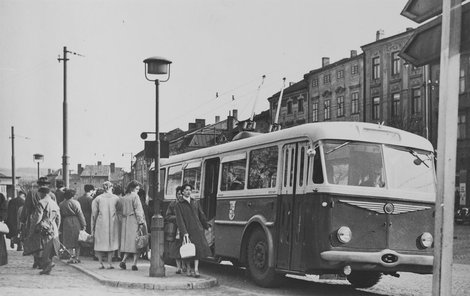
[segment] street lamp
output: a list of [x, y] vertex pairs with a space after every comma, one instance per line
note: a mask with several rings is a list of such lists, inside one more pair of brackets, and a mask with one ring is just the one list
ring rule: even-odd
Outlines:
[[40, 154], [35, 154], [33, 155], [33, 159], [36, 163], [37, 161], [37, 169], [38, 181], [40, 177], [40, 162], [43, 162], [44, 160], [44, 155]]
[[155, 191], [153, 199], [154, 213], [151, 224], [151, 246], [152, 250], [149, 273], [150, 277], [165, 277], [165, 269], [163, 260], [164, 242], [164, 235], [163, 231], [164, 223], [163, 217], [160, 212], [160, 208], [159, 183], [160, 179], [159, 172], [160, 168], [159, 161], [160, 146], [159, 131], [159, 84], [160, 82], [158, 78], [153, 79], [149, 79], [148, 74], [153, 75], [168, 75], [166, 80], [162, 80], [162, 82], [168, 81], [170, 77], [170, 67], [171, 61], [161, 57], [152, 57], [144, 60], [145, 68], [145, 76], [147, 80], [155, 82], [156, 90], [156, 120], [155, 131], [156, 135], [155, 156], [155, 181]]

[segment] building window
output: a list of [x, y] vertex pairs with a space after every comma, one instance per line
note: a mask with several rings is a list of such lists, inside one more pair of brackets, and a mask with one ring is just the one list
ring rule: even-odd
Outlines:
[[400, 59], [398, 55], [399, 52], [397, 51], [395, 52], [393, 52], [391, 56], [392, 70], [392, 75], [396, 75], [400, 74]]
[[465, 91], [465, 69], [461, 69], [460, 72], [459, 88], [460, 94], [464, 93]]
[[422, 112], [421, 93], [421, 89], [419, 88], [416, 88], [412, 89], [412, 106], [411, 114], [414, 115], [419, 114]]
[[358, 92], [354, 92], [353, 94], [352, 92], [351, 103], [352, 107], [351, 112], [352, 114], [356, 114], [359, 113], [359, 94]]
[[373, 98], [372, 113], [372, 118], [373, 120], [377, 120], [379, 119], [380, 105], [380, 97], [375, 97]]
[[458, 116], [458, 124], [457, 137], [458, 139], [462, 139], [466, 138], [466, 115], [464, 114]]
[[331, 118], [330, 109], [330, 100], [325, 100], [324, 105], [324, 119], [327, 120]]
[[313, 78], [312, 82], [312, 86], [314, 87], [318, 87], [318, 77], [314, 77], [316, 78]]
[[318, 122], [318, 102], [314, 102], [312, 108], [312, 121], [314, 122]]
[[338, 97], [337, 98], [337, 117], [341, 117], [344, 116], [344, 97], [342, 96]]
[[290, 102], [287, 102], [287, 114], [292, 114], [292, 101], [288, 101]]
[[379, 79], [380, 77], [380, 57], [374, 57], [372, 60], [372, 79]]
[[330, 84], [331, 80], [331, 75], [329, 74], [325, 74], [323, 77], [323, 84]]
[[356, 64], [352, 66], [351, 70], [351, 74], [353, 75], [357, 75], [359, 71], [358, 69], [358, 65]]
[[299, 112], [304, 112], [304, 99], [299, 99], [298, 102], [298, 112], [301, 113]]
[[392, 117], [396, 117], [400, 116], [400, 93], [396, 93], [392, 94], [392, 107], [391, 112]]
[[341, 79], [344, 78], [344, 70], [338, 70], [337, 73], [337, 79]]

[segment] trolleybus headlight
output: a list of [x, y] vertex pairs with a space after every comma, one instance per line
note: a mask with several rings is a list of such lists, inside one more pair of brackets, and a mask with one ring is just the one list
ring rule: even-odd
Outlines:
[[433, 236], [428, 232], [424, 232], [420, 237], [420, 242], [422, 246], [422, 247], [427, 248], [431, 247], [433, 242]]
[[349, 243], [352, 237], [352, 233], [349, 227], [345, 226], [343, 226], [339, 228], [337, 232], [337, 236], [338, 240], [342, 243]]

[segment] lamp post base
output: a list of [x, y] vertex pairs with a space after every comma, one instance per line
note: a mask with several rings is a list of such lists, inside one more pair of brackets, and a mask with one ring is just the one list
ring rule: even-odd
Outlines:
[[151, 227], [151, 256], [149, 272], [149, 277], [165, 277], [165, 269], [163, 257], [164, 247], [164, 220], [163, 216], [159, 214], [155, 214], [152, 218]]

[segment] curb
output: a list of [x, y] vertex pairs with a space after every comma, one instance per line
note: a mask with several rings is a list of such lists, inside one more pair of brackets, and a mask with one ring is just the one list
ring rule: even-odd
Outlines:
[[217, 279], [212, 277], [202, 276], [203, 280], [199, 280], [196, 282], [188, 282], [183, 281], [176, 283], [153, 283], [133, 282], [129, 282], [118, 280], [112, 280], [102, 276], [94, 272], [84, 268], [78, 265], [72, 264], [68, 264], [59, 259], [59, 261], [63, 264], [74, 268], [93, 278], [98, 281], [102, 284], [107, 286], [124, 288], [135, 289], [158, 290], [183, 290], [202, 289], [206, 289], [214, 287], [218, 285]]

